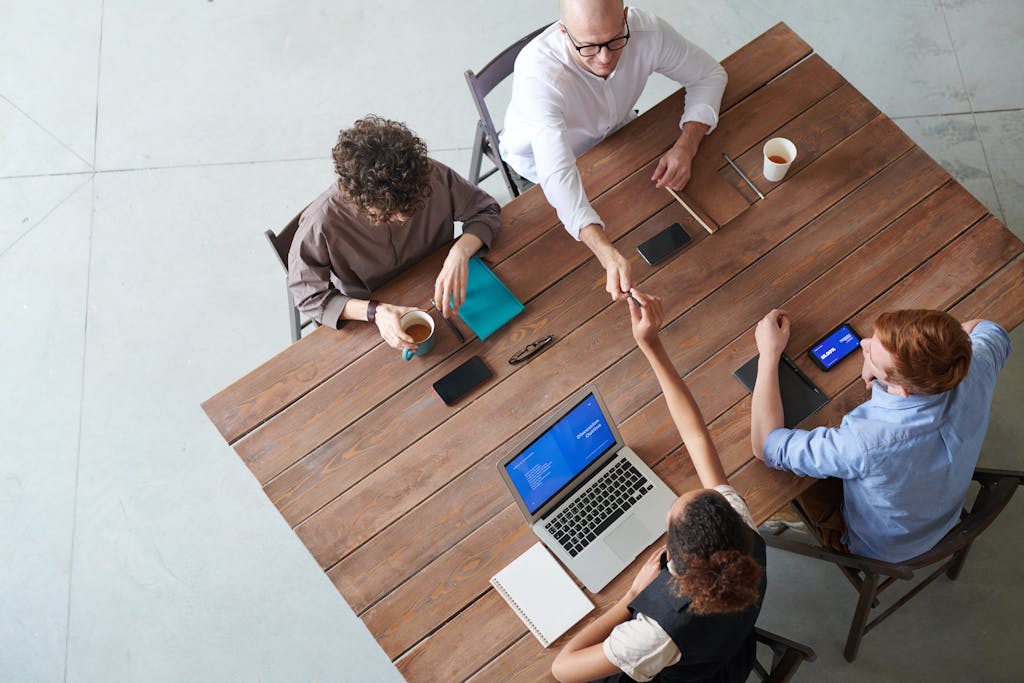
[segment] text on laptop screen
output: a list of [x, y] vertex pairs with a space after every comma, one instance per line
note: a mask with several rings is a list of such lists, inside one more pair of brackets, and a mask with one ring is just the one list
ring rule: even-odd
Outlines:
[[595, 396], [591, 394], [523, 450], [518, 456], [505, 465], [508, 474], [531, 514], [542, 506], [569, 483], [572, 479], [617, 442]]

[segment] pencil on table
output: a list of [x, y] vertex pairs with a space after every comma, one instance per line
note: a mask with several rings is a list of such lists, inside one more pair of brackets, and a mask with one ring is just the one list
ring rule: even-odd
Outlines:
[[668, 187], [666, 189], [683, 207], [709, 234], [715, 233], [681, 198], [675, 191]]

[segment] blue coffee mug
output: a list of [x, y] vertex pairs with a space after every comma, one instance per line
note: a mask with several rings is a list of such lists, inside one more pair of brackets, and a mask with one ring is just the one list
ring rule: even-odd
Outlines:
[[406, 349], [402, 349], [403, 360], [408, 361], [415, 355], [423, 356], [431, 350], [435, 342], [435, 328], [433, 319], [426, 311], [416, 310], [404, 314], [400, 320], [401, 328], [417, 342], [417, 348], [413, 351]]

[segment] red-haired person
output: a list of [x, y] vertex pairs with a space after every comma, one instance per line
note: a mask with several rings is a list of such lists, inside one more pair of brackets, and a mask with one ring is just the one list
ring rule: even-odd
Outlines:
[[759, 322], [755, 335], [760, 357], [752, 407], [751, 440], [754, 454], [771, 467], [822, 480], [798, 498], [828, 548], [891, 562], [901, 562], [930, 549], [957, 523], [986, 431], [996, 379], [1010, 352], [1010, 340], [1005, 330], [995, 323], [975, 319], [962, 324], [945, 312], [932, 310], [905, 310], [883, 313], [875, 321], [873, 335], [861, 342], [863, 357], [862, 378], [871, 393], [870, 399], [847, 414], [838, 428], [785, 429], [777, 376], [779, 359], [789, 338], [790, 320], [785, 311], [773, 310]]
[[552, 674], [563, 683], [574, 681], [711, 681], [729, 683], [745, 681], [753, 666], [755, 646], [754, 627], [766, 588], [765, 545], [755, 529], [746, 504], [728, 481], [699, 409], [684, 382], [676, 372], [658, 335], [662, 320], [661, 301], [631, 289], [632, 294], [644, 305], [641, 309], [629, 302], [634, 337], [654, 370], [669, 409], [703, 488], [686, 492], [676, 500], [667, 515], [667, 545], [648, 557], [622, 599], [568, 642], [552, 664]]
[[[402, 315], [415, 309], [398, 301], [377, 301], [371, 292], [440, 247], [454, 242], [436, 280], [433, 297], [445, 318], [464, 303], [470, 256], [488, 249], [501, 227], [500, 208], [494, 199], [444, 165], [428, 157], [426, 144], [402, 123], [371, 115], [357, 121], [351, 128], [341, 130], [332, 154], [338, 179], [304, 210], [288, 256], [288, 284], [298, 310], [327, 327], [339, 328], [347, 321], [366, 321], [375, 324], [383, 340], [393, 348], [415, 350], [417, 345], [398, 323]], [[463, 234], [456, 241], [454, 221], [463, 221]]]

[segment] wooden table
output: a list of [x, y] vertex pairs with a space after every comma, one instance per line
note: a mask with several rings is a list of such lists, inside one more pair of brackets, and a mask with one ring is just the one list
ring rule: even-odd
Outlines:
[[[443, 324], [433, 353], [407, 363], [381, 342], [373, 326], [354, 324], [341, 331], [318, 329], [203, 404], [210, 418], [257, 478], [270, 498], [403, 674], [413, 681], [544, 679], [556, 648], [544, 650], [488, 584], [489, 578], [536, 541], [495, 471], [495, 461], [554, 406], [590, 380], [599, 385], [626, 440], [678, 493], [698, 485], [649, 367], [631, 339], [626, 304], [611, 304], [604, 290], [604, 272], [586, 249], [569, 238], [538, 189], [533, 189], [503, 208], [504, 231], [487, 259], [527, 310], [492, 338], [459, 343]], [[730, 373], [755, 354], [753, 326], [773, 306], [784, 306], [794, 318], [788, 352], [833, 400], [803, 425], [836, 424], [843, 414], [866, 398], [856, 359], [821, 373], [802, 354], [815, 339], [846, 319], [869, 335], [876, 314], [908, 306], [946, 309], [959, 318], [986, 317], [1013, 328], [1024, 318], [1024, 245], [784, 24], [779, 24], [723, 61], [730, 76], [718, 129], [703, 141], [684, 198], [719, 229], [710, 237], [667, 194], [648, 181], [658, 158], [675, 140], [682, 97], [678, 92], [581, 157], [579, 164], [587, 191], [620, 251], [631, 259], [639, 288], [665, 298], [664, 343], [698, 399], [732, 481], [745, 496], [759, 522], [802, 490], [806, 482], [753, 461], [748, 441], [750, 397]], [[496, 375], [456, 408], [446, 407], [431, 391], [432, 382], [474, 354], [480, 354]], [[436, 253], [378, 292], [381, 300], [426, 306], [444, 254]], [[635, 252], [636, 245], [676, 220], [686, 226], [695, 243], [657, 268], [648, 267]], [[771, 184], [760, 176], [762, 142], [779, 134], [795, 141], [800, 153], [784, 182]], [[555, 344], [526, 364], [510, 366], [507, 359], [529, 342], [554, 333]], [[631, 567], [594, 599], [600, 612], [623, 593], [634, 573]], [[761, 201], [726, 164], [721, 153], [728, 153], [767, 196]]]

